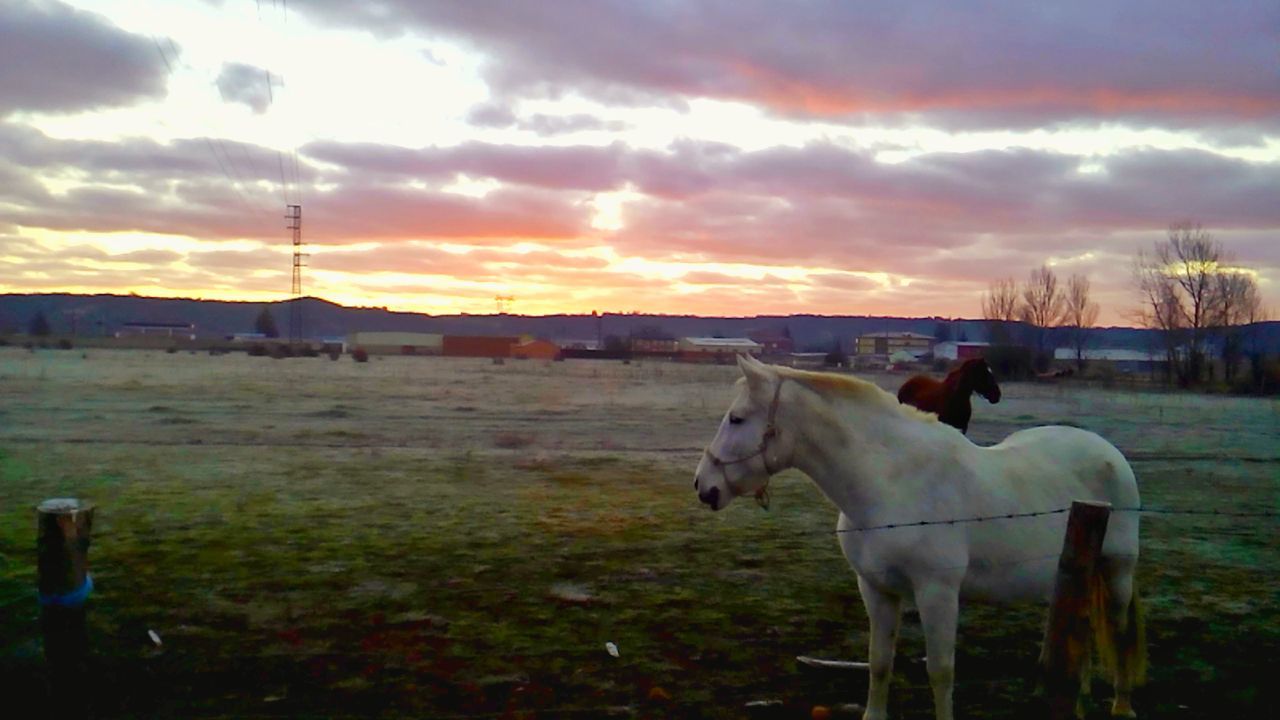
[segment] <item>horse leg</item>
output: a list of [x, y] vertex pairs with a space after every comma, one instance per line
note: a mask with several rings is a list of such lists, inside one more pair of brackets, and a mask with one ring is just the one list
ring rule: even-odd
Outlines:
[[937, 720], [953, 720], [952, 698], [954, 683], [954, 661], [958, 616], [958, 585], [937, 583], [916, 589], [915, 598], [924, 631], [927, 657], [926, 665], [935, 701], [935, 716]]
[[901, 617], [901, 601], [899, 597], [880, 591], [859, 577], [858, 581], [860, 593], [867, 611], [870, 627], [869, 656], [870, 675], [868, 697], [864, 720], [882, 720], [887, 717], [887, 698]]

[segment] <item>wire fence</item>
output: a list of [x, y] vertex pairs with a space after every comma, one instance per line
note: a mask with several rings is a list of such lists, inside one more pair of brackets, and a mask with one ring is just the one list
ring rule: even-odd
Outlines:
[[[675, 712], [682, 708], [691, 710], [708, 702], [705, 698], [653, 699], [640, 694], [623, 703], [530, 705], [526, 707], [479, 708], [471, 712], [455, 708], [431, 713], [432, 717], [472, 720], [487, 718], [557, 716], [572, 717], [632, 716], [657, 709]], [[1071, 507], [1058, 507], [1045, 510], [911, 521], [839, 529], [809, 530], [762, 527], [770, 540], [791, 539], [803, 542], [783, 550], [813, 548], [813, 538], [837, 536], [841, 533], [873, 533], [905, 528], [941, 527], [985, 523], [997, 523], [1066, 514]], [[1254, 534], [1274, 529], [1268, 521], [1280, 519], [1280, 511], [1140, 506], [1113, 508], [1112, 513], [1135, 513], [1159, 517], [1201, 519], [1197, 529], [1211, 535], [1233, 535], [1229, 528], [1215, 527], [1215, 520], [1249, 520]], [[265, 662], [362, 661], [413, 672], [416, 661], [399, 657], [393, 652], [363, 651], [352, 649], [306, 649], [275, 651], [264, 648], [253, 656]], [[524, 552], [539, 555], [544, 561], [556, 563], [663, 549], [687, 548], [686, 539], [667, 537], [644, 545], [630, 543], [617, 547], [561, 549], [532, 544]], [[764, 702], [775, 708], [798, 702], [778, 681], [765, 681], [729, 690], [714, 688], [714, 703], [734, 705], [747, 715], [746, 702]], [[587, 655], [605, 652], [598, 641], [580, 637], [564, 646], [509, 649], [512, 662], [542, 662], [560, 659], [577, 660]], [[528, 586], [478, 581], [474, 587], [440, 588], [436, 592], [456, 597], [493, 596], [505, 602], [539, 599], [528, 595]], [[657, 638], [647, 641], [629, 638], [623, 651], [625, 659], [671, 652], [670, 640]], [[960, 686], [966, 689], [1000, 688], [1006, 691], [1012, 679], [1031, 687], [1031, 670], [1025, 678], [964, 679]], [[644, 582], [643, 578], [614, 576], [589, 579], [595, 589], [630, 588]], [[192, 718], [280, 718], [297, 716], [293, 713], [238, 712], [233, 715], [189, 713]], [[994, 566], [1011, 566], [1056, 561], [1061, 553], [1055, 552], [1001, 562]], [[777, 647], [776, 637], [734, 637], [731, 644], [746, 647]], [[479, 661], [485, 653], [452, 652], [449, 659], [460, 662]], [[915, 691], [927, 687], [927, 679], [920, 676], [904, 684]], [[935, 569], [959, 569], [962, 564]], [[349, 717], [328, 712], [325, 717]]]
[[[611, 568], [594, 576], [589, 565], [593, 560], [615, 559], [621, 555], [634, 557], [638, 565], [644, 563], [644, 553], [687, 551], [689, 535], [666, 532], [650, 539], [627, 536], [604, 542], [595, 537], [531, 543], [508, 553], [512, 559], [559, 564], [587, 563], [570, 583], [579, 579], [591, 585], [591, 592], [609, 594], [616, 603], [626, 590], [644, 586], [651, 579]], [[743, 542], [743, 552], [752, 552], [752, 538], [767, 538], [772, 545], [760, 553], [779, 552], [790, 558], [795, 551], [809, 551], [816, 558], [824, 557], [811, 551], [823, 545], [817, 539], [852, 534], [892, 532], [903, 529], [1009, 523], [1052, 516], [1066, 516], [1069, 506], [1030, 511], [943, 518], [927, 518], [856, 527], [813, 529], [758, 523], [731, 529]], [[1195, 532], [1208, 536], [1259, 537], [1276, 530], [1271, 521], [1280, 519], [1280, 511], [1226, 508], [1181, 508], [1146, 505], [1113, 508], [1111, 512], [1188, 520]], [[431, 717], [470, 719], [522, 716], [599, 716], [636, 714], [646, 701], [637, 699], [633, 705], [606, 704], [592, 705], [572, 704], [470, 712], [431, 712]], [[456, 598], [490, 598], [484, 608], [515, 602], [554, 602], [556, 596], [530, 592], [529, 585], [488, 581], [476, 576], [460, 587], [436, 587], [431, 592]], [[318, 659], [358, 659], [390, 667], [402, 667], [412, 672], [414, 664], [388, 652], [367, 652], [355, 650], [271, 650], [265, 647], [252, 655], [266, 662], [305, 662]], [[567, 657], [577, 660], [592, 653], [604, 653], [601, 643], [581, 636], [560, 646], [535, 649], [523, 647], [511, 651], [512, 661], [527, 660], [533, 665]], [[716, 692], [716, 700], [743, 703], [776, 694], [795, 699], [764, 681], [739, 693]], [[647, 641], [629, 637], [623, 663], [640, 654], [652, 655], [670, 651], [669, 643], [657, 637]], [[987, 567], [1012, 567], [1057, 561], [1059, 551], [992, 563]], [[733, 645], [776, 649], [780, 642], [775, 637], [733, 637]], [[466, 543], [469, 550], [510, 544], [507, 537]], [[1008, 677], [988, 681], [972, 679], [962, 680], [962, 687], [1007, 685]], [[461, 662], [478, 661], [484, 654], [454, 652], [449, 658]], [[233, 717], [289, 717], [293, 714], [237, 713]], [[498, 522], [517, 522], [517, 514], [498, 512]], [[848, 600], [857, 596], [851, 583], [839, 594]], [[675, 586], [672, 599], [687, 599], [687, 590]], [[1250, 520], [1242, 527], [1223, 527], [1224, 521]], [[967, 563], [929, 568], [935, 570], [961, 569]], [[190, 717], [220, 718], [233, 716], [196, 713]], [[235, 442], [224, 444], [267, 445], [271, 443]], [[1242, 562], [1232, 561], [1221, 564], [1240, 567]], [[580, 547], [583, 542], [599, 543], [592, 547]], [[692, 707], [686, 699], [677, 707]], [[783, 516], [785, 522], [792, 523], [796, 518]], [[333, 446], [351, 449], [345, 442]]]

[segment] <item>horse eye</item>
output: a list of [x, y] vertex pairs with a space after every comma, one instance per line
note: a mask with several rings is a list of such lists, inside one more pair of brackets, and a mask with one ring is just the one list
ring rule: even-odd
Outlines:
[[738, 425], [744, 423], [744, 418], [733, 415], [729, 415], [729, 420], [730, 424], [734, 425]]

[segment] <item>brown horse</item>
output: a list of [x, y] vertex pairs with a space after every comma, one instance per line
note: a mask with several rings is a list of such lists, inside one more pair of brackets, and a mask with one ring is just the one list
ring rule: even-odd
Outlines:
[[939, 415], [940, 420], [966, 433], [971, 416], [970, 394], [977, 392], [993, 404], [1000, 402], [1001, 392], [992, 372], [983, 358], [967, 359], [960, 367], [952, 371], [941, 381], [922, 375], [913, 376], [902, 385], [897, 394], [900, 403], [909, 404], [921, 410]]

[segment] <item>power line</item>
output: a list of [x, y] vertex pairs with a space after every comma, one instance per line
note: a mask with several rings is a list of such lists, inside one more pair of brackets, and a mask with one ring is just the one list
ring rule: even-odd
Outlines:
[[215, 138], [217, 145], [221, 150], [231, 168], [232, 173], [235, 177], [234, 183], [237, 190], [255, 210], [257, 212], [266, 213], [269, 211], [256, 201], [250, 201], [248, 195], [245, 195], [241, 186], [249, 184], [243, 179], [243, 175], [238, 165], [226, 147], [225, 141], [220, 137]]
[[295, 189], [295, 193], [297, 197], [297, 204], [302, 204], [302, 193], [303, 183], [301, 182], [299, 166], [299, 158], [296, 144], [292, 151], [293, 165], [293, 173]]
[[253, 159], [252, 155], [248, 150], [247, 144], [241, 143], [237, 143], [237, 147], [240, 149], [241, 153], [248, 163], [253, 172], [253, 176], [255, 183], [262, 178], [262, 173], [257, 164]]
[[[294, 193], [295, 197], [294, 204], [301, 205], [303, 196], [296, 140], [290, 152], [292, 163], [292, 179], [294, 186]], [[285, 52], [289, 52], [290, 46], [288, 35], [288, 8], [286, 0], [281, 0], [280, 5], [282, 24], [281, 33], [284, 37], [283, 45]]]
[[279, 150], [277, 150], [277, 159], [281, 182], [280, 186], [283, 194], [286, 206], [294, 204], [289, 196], [289, 186], [285, 177], [283, 156]]
[[[251, 214], [265, 211], [261, 206], [256, 207], [250, 201], [241, 188], [239, 183], [218, 152], [213, 142], [207, 135], [203, 135], [202, 139], [219, 168], [244, 206]], [[152, 35], [153, 42], [168, 72], [172, 75], [174, 71], [174, 66], [157, 36]], [[217, 138], [219, 145], [221, 145], [227, 161], [231, 162], [234, 170], [234, 161], [226, 150], [221, 138]], [[178, 53], [171, 39], [167, 38], [168, 43], [176, 58]]]

